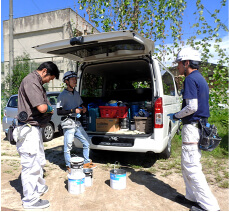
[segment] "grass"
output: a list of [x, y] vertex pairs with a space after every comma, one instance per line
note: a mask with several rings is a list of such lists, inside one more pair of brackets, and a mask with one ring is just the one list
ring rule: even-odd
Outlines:
[[[215, 158], [224, 158], [224, 159], [228, 158], [228, 111], [227, 109], [223, 109], [221, 110], [214, 110], [210, 111], [210, 115], [209, 120], [208, 120], [210, 124], [214, 124], [217, 128], [218, 132], [218, 134], [222, 139], [222, 140], [219, 146], [211, 152], [208, 152], [202, 151], [202, 155], [203, 157], [207, 157], [211, 156]], [[172, 141], [172, 158], [177, 158], [180, 154], [181, 147], [182, 143], [181, 135], [175, 135]]]
[[223, 182], [220, 182], [219, 187], [224, 188], [229, 188], [229, 184], [228, 180], [224, 180]]
[[[228, 181], [229, 176], [228, 159], [228, 110], [224, 109], [222, 110], [214, 110], [210, 111], [209, 124], [213, 124], [217, 127], [218, 131], [218, 135], [222, 138], [222, 140], [219, 146], [211, 152], [202, 151], [202, 156], [201, 160], [203, 171], [206, 176], [207, 180], [209, 184], [215, 184], [219, 187], [224, 188], [228, 188], [229, 184], [229, 179]], [[161, 175], [165, 177], [173, 173], [181, 173], [181, 152], [182, 140], [181, 135], [176, 135], [173, 137], [171, 151], [171, 156], [168, 160], [160, 159], [154, 164], [153, 168], [149, 168], [148, 171], [152, 173], [162, 172]]]
[[220, 144], [216, 149], [211, 152], [203, 152], [203, 157], [211, 155], [215, 158], [228, 158], [228, 111], [227, 109], [223, 109], [221, 110], [214, 110], [210, 111], [210, 115], [209, 122], [210, 124], [214, 124], [217, 128], [218, 132], [218, 134], [222, 139], [221, 143]]

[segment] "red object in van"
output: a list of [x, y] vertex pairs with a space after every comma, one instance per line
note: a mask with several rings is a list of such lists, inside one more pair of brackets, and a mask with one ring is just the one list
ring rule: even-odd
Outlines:
[[124, 106], [99, 106], [100, 112], [102, 118], [126, 118], [128, 114], [128, 107]]

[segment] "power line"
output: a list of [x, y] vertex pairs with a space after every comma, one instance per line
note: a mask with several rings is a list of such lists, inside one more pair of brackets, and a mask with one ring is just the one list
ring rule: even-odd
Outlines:
[[[229, 31], [226, 25], [219, 20], [220, 25], [224, 28], [224, 30], [228, 32]], [[203, 4], [204, 9], [206, 9], [206, 10], [211, 16], [212, 17], [216, 20], [218, 19], [214, 16], [213, 15], [206, 7], [205, 8]]]

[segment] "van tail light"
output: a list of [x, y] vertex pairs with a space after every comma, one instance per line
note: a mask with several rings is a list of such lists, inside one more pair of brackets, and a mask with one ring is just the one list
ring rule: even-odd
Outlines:
[[154, 109], [155, 107], [154, 114], [155, 120], [154, 127], [157, 128], [163, 128], [163, 108], [162, 103], [162, 99], [161, 97], [159, 98], [155, 101], [155, 105]]

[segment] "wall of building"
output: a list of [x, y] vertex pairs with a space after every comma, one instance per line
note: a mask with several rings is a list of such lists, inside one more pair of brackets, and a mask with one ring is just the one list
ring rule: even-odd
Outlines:
[[[62, 77], [64, 72], [68, 70], [75, 70], [76, 65], [74, 61], [68, 60], [61, 57], [57, 57], [53, 55], [41, 53], [38, 52], [32, 47], [41, 44], [59, 40], [66, 39], [73, 37], [73, 30], [76, 28], [79, 35], [83, 35], [92, 33], [92, 31], [98, 33], [99, 31], [93, 28], [93, 26], [87, 22], [80, 16], [70, 8], [60, 10], [29, 16], [18, 18], [13, 20], [14, 26], [14, 58], [21, 56], [25, 53], [28, 54], [31, 59], [32, 68], [34, 68], [34, 64], [38, 65], [43, 62], [48, 61], [52, 61], [57, 64], [58, 68], [62, 71], [60, 77]], [[2, 81], [9, 71], [9, 20], [3, 21], [4, 47], [4, 75], [2, 78]], [[49, 90], [57, 90], [61, 87], [62, 81], [54, 80], [52, 84], [49, 85]]]

